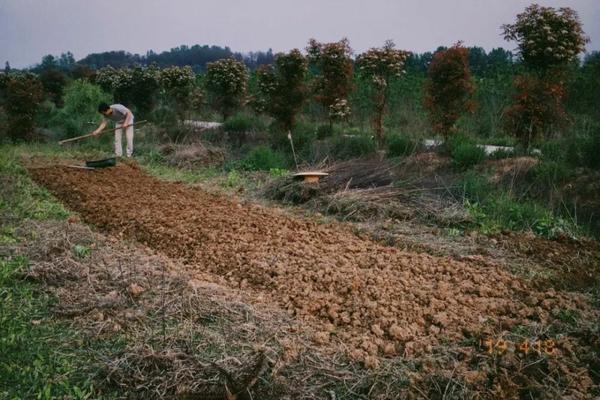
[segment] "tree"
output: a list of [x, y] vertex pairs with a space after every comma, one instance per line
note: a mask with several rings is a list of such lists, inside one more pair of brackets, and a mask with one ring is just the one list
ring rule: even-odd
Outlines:
[[95, 79], [95, 71], [88, 66], [83, 64], [76, 63], [71, 70], [71, 77], [76, 80], [81, 79], [87, 80], [93, 82]]
[[472, 73], [477, 76], [482, 75], [487, 71], [488, 63], [488, 57], [484, 49], [476, 46], [468, 48], [469, 58], [469, 67]]
[[344, 38], [338, 42], [328, 43], [319, 43], [315, 39], [311, 39], [307, 48], [309, 62], [315, 74], [314, 85], [313, 89], [316, 95], [316, 100], [328, 111], [330, 124], [336, 119], [342, 119], [348, 116], [350, 112], [347, 99], [352, 87], [352, 80], [353, 66], [351, 58], [352, 52], [348, 40]]
[[513, 83], [515, 90], [512, 105], [505, 110], [505, 128], [515, 136], [527, 149], [533, 141], [544, 133], [551, 127], [564, 125], [568, 117], [562, 103], [565, 96], [564, 85], [534, 74], [517, 75]]
[[67, 83], [67, 77], [62, 71], [55, 67], [48, 67], [43, 69], [39, 75], [40, 80], [44, 88], [45, 95], [58, 107], [62, 107], [63, 101], [64, 90]]
[[75, 64], [75, 60], [73, 55], [70, 51], [66, 53], [62, 53], [57, 62], [59, 68], [63, 70], [64, 71], [70, 71], [73, 67]]
[[14, 74], [7, 79], [5, 93], [6, 100], [4, 106], [7, 112], [8, 126], [8, 136], [15, 142], [21, 140], [31, 139], [34, 128], [34, 119], [40, 104], [43, 98], [43, 87], [39, 79], [33, 74], [28, 73], [26, 74]]
[[4, 72], [7, 74], [11, 72], [11, 68], [9, 62], [7, 61], [6, 60], [5, 65]]
[[55, 122], [67, 136], [71, 136], [80, 135], [90, 128], [88, 124], [91, 121], [98, 121], [102, 117], [97, 111], [98, 104], [102, 102], [110, 103], [110, 95], [102, 90], [99, 86], [83, 80], [74, 80], [65, 88], [64, 105], [58, 112], [55, 118]]
[[507, 118], [505, 125], [527, 148], [542, 133], [548, 132], [552, 126], [565, 126], [568, 116], [563, 106], [565, 80], [569, 64], [575, 62], [579, 53], [585, 49], [585, 43], [590, 40], [584, 34], [576, 12], [569, 8], [561, 8], [557, 10], [551, 7], [544, 7], [534, 4], [525, 9], [523, 13], [517, 15], [517, 22], [501, 26], [506, 40], [517, 41], [519, 54], [526, 69], [526, 73], [516, 77], [514, 81], [515, 93], [513, 103], [505, 112]]
[[205, 87], [210, 97], [210, 101], [215, 109], [220, 112], [225, 120], [238, 108], [242, 105], [246, 93], [248, 78], [248, 71], [243, 63], [232, 58], [220, 60], [207, 64], [207, 70], [205, 80]]
[[53, 68], [57, 68], [58, 66], [57, 62], [54, 56], [49, 54], [43, 57], [40, 66], [39, 64], [39, 69], [42, 70]]
[[575, 76], [570, 82], [567, 92], [567, 107], [574, 112], [581, 113], [586, 113], [596, 119], [600, 119], [600, 107], [598, 107], [598, 93], [600, 93], [600, 51], [593, 51], [585, 56], [582, 67], [577, 69]]
[[387, 41], [382, 48], [372, 48], [358, 57], [357, 61], [357, 65], [359, 69], [360, 77], [368, 81], [372, 85], [373, 93], [372, 99], [374, 108], [373, 124], [380, 148], [384, 143], [383, 117], [388, 102], [390, 81], [395, 77], [401, 77], [404, 72], [404, 64], [410, 52], [394, 49], [395, 45], [392, 41]]
[[428, 70], [428, 77], [425, 89], [425, 106], [428, 110], [434, 131], [442, 134], [446, 140], [456, 129], [455, 125], [460, 116], [466, 112], [473, 112], [476, 105], [473, 99], [474, 87], [469, 67], [469, 59], [468, 50], [460, 42], [446, 50], [437, 51], [434, 55]]
[[192, 108], [192, 102], [195, 86], [196, 76], [191, 67], [174, 67], [163, 68], [158, 75], [158, 79], [163, 97], [166, 103], [170, 105], [175, 111], [179, 119], [183, 119], [188, 111]]
[[139, 67], [115, 69], [111, 67], [106, 67], [99, 70], [96, 75], [96, 82], [105, 90], [113, 94], [114, 100], [129, 107], [135, 108], [135, 112], [143, 118], [148, 116], [155, 106], [159, 89], [158, 74], [158, 68], [152, 66], [145, 68]]
[[491, 50], [488, 54], [488, 70], [493, 73], [508, 71], [513, 65], [513, 57], [511, 52], [499, 47]]
[[304, 82], [307, 69], [307, 60], [298, 49], [294, 49], [287, 54], [280, 53], [275, 56], [275, 61], [274, 65], [264, 65], [260, 67], [257, 72], [258, 90], [260, 101], [259, 100], [260, 107], [276, 119], [282, 126], [285, 131], [291, 130], [294, 124], [296, 115], [300, 110], [306, 98], [306, 90]]
[[561, 68], [576, 59], [578, 55], [585, 50], [585, 45], [589, 40], [584, 33], [577, 13], [570, 8], [561, 8], [557, 10], [551, 7], [543, 7], [533, 3], [522, 13], [517, 15], [517, 21], [513, 24], [506, 24], [502, 26], [504, 37], [507, 41], [516, 41], [518, 45], [518, 52], [525, 66], [534, 71], [540, 72], [545, 74], [555, 68]]

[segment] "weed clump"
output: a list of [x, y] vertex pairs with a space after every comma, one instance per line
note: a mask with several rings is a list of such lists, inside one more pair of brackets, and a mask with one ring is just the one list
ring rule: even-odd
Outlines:
[[406, 136], [400, 135], [391, 135], [387, 137], [387, 157], [400, 157], [407, 156], [413, 153], [418, 149], [419, 145], [417, 141]]

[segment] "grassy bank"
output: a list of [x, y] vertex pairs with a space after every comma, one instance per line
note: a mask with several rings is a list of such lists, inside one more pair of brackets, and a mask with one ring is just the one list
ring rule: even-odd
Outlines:
[[54, 302], [53, 298], [39, 289], [37, 285], [23, 278], [30, 262], [27, 256], [12, 251], [25, 236], [36, 232], [24, 232], [21, 228], [24, 221], [64, 220], [70, 214], [45, 190], [32, 183], [23, 167], [18, 164], [17, 160], [21, 153], [17, 148], [3, 146], [0, 150], [0, 180], [2, 187], [0, 198], [0, 217], [2, 224], [0, 235], [0, 365], [0, 399], [45, 399], [66, 398], [77, 399], [100, 398], [91, 379], [90, 368], [95, 361], [90, 349], [82, 349], [83, 337], [67, 323], [54, 318], [49, 312]]

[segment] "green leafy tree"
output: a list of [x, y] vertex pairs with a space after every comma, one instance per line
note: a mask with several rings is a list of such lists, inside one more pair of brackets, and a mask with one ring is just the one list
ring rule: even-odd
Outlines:
[[395, 49], [395, 44], [391, 41], [387, 41], [382, 48], [372, 48], [358, 57], [357, 64], [360, 73], [360, 77], [368, 81], [373, 89], [372, 94], [372, 99], [374, 110], [374, 115], [372, 120], [379, 146], [382, 147], [385, 143], [383, 124], [383, 119], [389, 98], [389, 89], [391, 81], [394, 77], [399, 78], [405, 72], [404, 68], [404, 64], [410, 52]]
[[113, 94], [114, 100], [127, 106], [134, 108], [136, 114], [144, 118], [149, 117], [150, 113], [155, 107], [160, 86], [158, 79], [159, 72], [158, 68], [152, 66], [147, 68], [138, 67], [115, 69], [111, 67], [106, 67], [99, 70], [96, 76], [96, 82], [105, 90]]
[[329, 114], [330, 125], [335, 119], [343, 119], [349, 116], [350, 110], [348, 103], [348, 97], [352, 89], [352, 85], [353, 65], [351, 57], [352, 53], [348, 40], [344, 38], [338, 42], [328, 43], [319, 43], [314, 39], [310, 39], [307, 49], [309, 63], [315, 76], [313, 88], [316, 95], [316, 100], [326, 109]]
[[600, 93], [600, 51], [593, 51], [585, 57], [582, 67], [576, 71], [575, 75], [570, 83], [567, 93], [568, 98], [566, 102], [568, 107], [572, 112], [583, 113], [590, 115], [600, 121], [600, 108], [598, 105], [598, 93]]
[[72, 79], [85, 79], [91, 82], [95, 82], [95, 77], [96, 71], [90, 68], [89, 66], [77, 63], [72, 67], [71, 71], [71, 75]]
[[287, 54], [282, 53], [275, 55], [275, 61], [274, 65], [266, 66], [262, 66], [258, 69], [257, 74], [259, 101], [259, 108], [265, 111], [275, 118], [281, 125], [285, 131], [291, 130], [295, 122], [296, 115], [300, 110], [306, 98], [306, 88], [304, 83], [307, 70], [307, 60], [296, 48]]
[[49, 67], [42, 70], [39, 76], [41, 82], [44, 88], [44, 91], [47, 97], [58, 107], [62, 107], [63, 101], [64, 90], [67, 83], [67, 78], [64, 72], [55, 67]]
[[444, 136], [445, 140], [456, 131], [456, 121], [465, 113], [474, 111], [476, 104], [473, 98], [474, 92], [474, 86], [469, 66], [469, 51], [459, 42], [452, 47], [444, 50], [437, 51], [434, 55], [428, 70], [428, 77], [425, 88], [425, 106], [429, 112], [430, 119], [433, 129]]
[[183, 119], [187, 113], [193, 107], [194, 94], [197, 89], [195, 84], [196, 77], [191, 67], [187, 66], [183, 67], [170, 67], [160, 70], [158, 77], [159, 82], [163, 99], [175, 112], [180, 119]]
[[557, 10], [551, 7], [543, 7], [533, 3], [522, 13], [517, 15], [517, 21], [513, 24], [506, 24], [502, 26], [504, 37], [507, 41], [516, 41], [518, 45], [518, 52], [524, 64], [531, 70], [544, 73], [556, 68], [561, 68], [576, 60], [577, 56], [585, 50], [585, 45], [589, 40], [584, 33], [577, 14], [573, 9], [565, 7]]
[[99, 103], [104, 102], [109, 103], [111, 99], [109, 94], [102, 90], [99, 86], [83, 80], [75, 80], [66, 87], [63, 108], [59, 110], [53, 121], [54, 125], [58, 126], [67, 136], [75, 136], [87, 133], [90, 129], [90, 122], [97, 123], [101, 120], [101, 116], [97, 111], [97, 107]]
[[232, 58], [220, 60], [207, 64], [207, 70], [205, 80], [205, 86], [209, 96], [209, 101], [216, 110], [222, 114], [224, 121], [234, 113], [233, 112], [240, 108], [244, 100], [246, 93], [248, 81], [248, 73], [247, 69], [243, 63]]

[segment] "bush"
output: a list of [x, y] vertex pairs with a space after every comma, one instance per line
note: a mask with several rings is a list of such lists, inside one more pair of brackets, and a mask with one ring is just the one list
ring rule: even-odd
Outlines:
[[239, 113], [225, 120], [223, 125], [223, 129], [227, 134], [227, 139], [231, 142], [239, 146], [247, 142], [252, 135], [250, 134], [267, 130], [265, 123], [257, 116], [243, 113]]
[[317, 127], [316, 133], [317, 139], [321, 140], [326, 138], [329, 137], [333, 136], [334, 132], [333, 126], [331, 125], [321, 125]]
[[557, 160], [543, 160], [536, 165], [533, 170], [535, 179], [539, 182], [543, 182], [546, 186], [553, 186], [558, 183], [565, 182], [571, 175], [571, 171], [566, 163], [559, 159]]
[[564, 161], [569, 165], [573, 167], [583, 167], [593, 169], [600, 169], [600, 129], [596, 134], [592, 134], [587, 136], [579, 136], [571, 137], [559, 140], [552, 140], [544, 142], [540, 147], [543, 161]]
[[411, 154], [415, 152], [419, 145], [418, 141], [417, 141], [406, 136], [398, 135], [392, 135], [387, 137], [387, 145], [388, 149], [387, 154], [388, 157], [397, 157], [406, 156]]
[[588, 138], [585, 142], [582, 150], [582, 165], [594, 169], [600, 169], [600, 131], [594, 135]]
[[286, 165], [284, 156], [277, 152], [266, 146], [259, 146], [254, 148], [253, 148], [243, 160], [241, 164], [242, 169], [250, 171], [269, 171], [275, 169], [283, 169]]
[[242, 133], [246, 132], [255, 131], [266, 130], [266, 126], [260, 118], [247, 114], [239, 113], [226, 120], [223, 125], [223, 129], [227, 132], [234, 133]]
[[474, 171], [468, 171], [464, 176], [455, 189], [454, 193], [459, 197], [464, 198], [472, 202], [480, 203], [486, 200], [489, 195], [495, 190], [486, 177]]
[[76, 80], [66, 87], [64, 98], [64, 106], [58, 112], [51, 122], [52, 125], [57, 127], [69, 137], [84, 134], [96, 127], [89, 124], [89, 122], [99, 123], [101, 116], [97, 111], [98, 104], [102, 102], [110, 103], [110, 95], [105, 92], [98, 86], [83, 80]]
[[[309, 152], [311, 145], [316, 140], [316, 131], [314, 125], [304, 122], [299, 121], [291, 131], [293, 143], [296, 154], [300, 157], [304, 156]], [[270, 128], [270, 141], [274, 149], [280, 150], [288, 154], [292, 153], [287, 131], [282, 130], [278, 124], [273, 124]]]
[[490, 154], [488, 157], [493, 160], [498, 160], [503, 159], [510, 158], [515, 156], [515, 151], [513, 150], [509, 150], [499, 149]]
[[473, 140], [463, 135], [457, 135], [448, 140], [445, 146], [451, 158], [453, 167], [459, 170], [465, 170], [481, 162], [485, 159], [485, 150], [477, 145]]
[[334, 137], [331, 143], [331, 152], [334, 158], [339, 160], [361, 157], [375, 152], [377, 147], [375, 141], [364, 135], [343, 135]]

